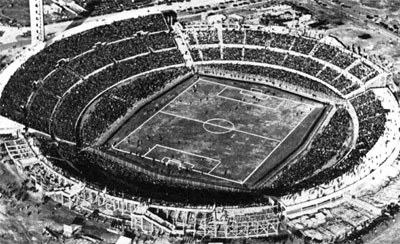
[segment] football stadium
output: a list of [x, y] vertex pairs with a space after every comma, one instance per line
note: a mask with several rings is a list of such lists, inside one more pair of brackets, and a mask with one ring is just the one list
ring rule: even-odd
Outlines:
[[21, 125], [21, 131], [4, 139], [4, 146], [19, 169], [47, 196], [82, 213], [91, 213], [97, 209], [102, 215], [119, 219], [124, 225], [150, 233], [166, 233], [172, 235], [191, 235], [222, 239], [276, 236], [298, 217], [348, 202], [349, 194], [362, 188], [395, 161], [400, 150], [399, 115], [398, 102], [390, 88], [391, 74], [384, 65], [369, 57], [344, 46], [334, 37], [280, 26], [180, 23], [172, 12], [152, 12], [71, 28], [49, 41], [31, 48], [2, 72], [0, 115]]

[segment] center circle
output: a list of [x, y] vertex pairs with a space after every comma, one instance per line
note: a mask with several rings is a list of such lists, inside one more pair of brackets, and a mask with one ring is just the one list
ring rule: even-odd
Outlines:
[[230, 121], [225, 119], [219, 118], [215, 118], [207, 120], [203, 123], [203, 127], [207, 132], [215, 134], [223, 134], [228, 133], [235, 129], [234, 124]]

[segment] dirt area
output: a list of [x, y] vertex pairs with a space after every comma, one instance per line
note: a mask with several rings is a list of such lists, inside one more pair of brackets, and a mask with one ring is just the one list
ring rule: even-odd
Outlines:
[[[64, 207], [60, 207], [57, 203], [51, 200], [44, 202], [42, 197], [39, 193], [35, 193], [31, 191], [26, 191], [30, 184], [24, 184], [23, 180], [16, 171], [14, 166], [7, 163], [0, 163], [0, 185], [2, 189], [0, 201], [0, 243], [4, 244], [27, 243], [60, 243], [61, 239], [57, 240], [42, 234], [46, 227], [57, 233], [62, 233], [63, 229], [63, 224], [70, 224], [78, 216], [83, 217], [78, 214]], [[94, 221], [85, 219], [81, 234], [85, 233], [97, 236], [101, 238], [107, 243], [113, 243], [119, 236], [106, 231], [105, 227]], [[80, 243], [72, 238], [66, 239], [66, 243]]]
[[399, 243], [400, 237], [400, 214], [397, 214], [395, 218], [389, 222], [381, 225], [377, 227], [374, 231], [375, 232], [372, 236], [368, 236], [364, 238], [366, 240], [365, 243], [372, 244], [379, 244], [383, 243], [390, 244], [394, 244]]
[[[400, 67], [400, 45], [399, 38], [388, 32], [370, 24], [363, 26], [353, 22], [348, 23], [348, 24], [335, 28], [329, 30], [325, 33], [331, 35], [338, 37], [346, 46], [351, 47], [355, 47], [359, 46], [364, 53], [364, 51], [370, 55], [375, 55], [383, 57], [390, 62], [394, 64], [394, 70], [398, 70]], [[364, 34], [368, 34], [372, 37], [365, 40], [359, 37]]]

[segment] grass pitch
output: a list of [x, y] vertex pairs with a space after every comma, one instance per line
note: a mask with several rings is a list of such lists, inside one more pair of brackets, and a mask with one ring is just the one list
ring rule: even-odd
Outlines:
[[308, 118], [310, 114], [316, 115], [315, 110], [323, 110], [323, 104], [282, 93], [268, 92], [269, 87], [237, 82], [218, 82], [212, 79], [202, 77], [191, 85], [116, 144], [114, 148], [119, 151], [144, 157], [152, 161], [188, 168], [218, 178], [238, 183], [244, 183], [263, 165], [264, 171], [266, 163], [271, 168], [275, 167], [280, 162], [267, 160], [277, 150], [285, 150], [281, 146], [285, 141], [298, 127], [302, 128], [304, 122], [311, 123], [315, 121]]

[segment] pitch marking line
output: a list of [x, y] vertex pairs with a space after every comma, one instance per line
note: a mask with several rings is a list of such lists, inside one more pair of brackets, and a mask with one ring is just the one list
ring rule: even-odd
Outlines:
[[220, 162], [212, 168], [208, 173], [208, 174], [212, 174], [210, 173], [217, 168], [222, 162]]
[[250, 89], [251, 92], [263, 94], [261, 89], [253, 88]]
[[[117, 147], [112, 146], [112, 149], [129, 155], [134, 155], [140, 157], [140, 155], [135, 153], [133, 153], [129, 151], [124, 150], [116, 148]], [[161, 160], [153, 158], [151, 158], [147, 156], [143, 156], [145, 155], [141, 156], [147, 159], [156, 161], [161, 163]]]
[[[235, 129], [229, 128], [222, 126], [214, 124], [210, 124], [212, 125], [221, 128], [237, 132], [249, 135], [256, 137], [262, 138], [268, 140], [277, 142], [281, 142], [281, 141], [274, 139], [266, 137], [256, 134], [239, 130]], [[160, 111], [160, 113], [176, 117], [184, 119], [193, 121], [204, 124], [206, 122], [197, 119], [189, 118], [182, 116], [178, 115], [163, 111]]]
[[[171, 159], [168, 157], [163, 157], [161, 160], [162, 163], [166, 163]], [[166, 158], [166, 162], [165, 160]], [[149, 152], [150, 152], [150, 151], [149, 150]]]
[[233, 98], [231, 98], [226, 96], [220, 95], [216, 95], [220, 98], [226, 99], [227, 100], [234, 101], [239, 103], [251, 105], [256, 107], [260, 107], [272, 110], [276, 111], [275, 110], [277, 109], [269, 107], [263, 105], [251, 103], [249, 102], [247, 102]]
[[276, 106], [275, 110], [279, 110], [278, 109], [284, 102], [285, 101], [281, 101], [277, 107]]
[[221, 163], [221, 161], [217, 159], [211, 158], [209, 157], [196, 154], [182, 150], [173, 148], [171, 147], [165, 146], [158, 144], [157, 144], [151, 149], [152, 151], [155, 147], [159, 147], [174, 151], [175, 151], [185, 154], [201, 158], [203, 158], [207, 159], [211, 161], [216, 161], [217, 163]]
[[208, 173], [204, 172], [199, 170], [193, 169], [193, 171], [201, 174], [207, 175], [211, 177], [218, 178], [216, 179], [221, 179], [226, 181], [233, 182], [238, 184], [242, 184], [244, 182], [240, 181], [234, 180], [227, 178], [223, 177]]
[[214, 95], [218, 97], [219, 97], [221, 93], [222, 94], [228, 87], [225, 86], [219, 93], [218, 91], [218, 94]]
[[158, 111], [150, 117], [134, 130], [125, 137], [120, 141], [117, 143], [115, 147], [117, 147], [124, 141], [138, 130], [146, 124], [163, 110], [176, 100], [183, 94], [185, 93], [200, 81], [201, 80], [198, 80], [184, 90], [174, 98], [168, 103], [165, 105]]
[[[245, 90], [251, 92], [250, 90], [242, 89], [234, 86], [223, 84], [216, 82], [204, 79], [205, 78], [200, 78], [197, 82], [201, 81], [216, 84], [222, 86], [223, 86], [238, 90]], [[309, 105], [309, 104], [299, 101], [294, 100], [287, 98], [280, 97], [271, 95], [267, 95], [281, 100], [285, 100], [296, 103]]]
[[[198, 173], [200, 174], [204, 174], [209, 176], [212, 177], [224, 180], [231, 182], [238, 183], [236, 184], [240, 184], [244, 183], [242, 181], [238, 181], [223, 177], [222, 177], [215, 175], [199, 170], [193, 169], [193, 171]], [[122, 152], [122, 153], [131, 154], [131, 152], [116, 148], [117, 147], [112, 146], [112, 147], [114, 150]], [[147, 156], [143, 157], [150, 160], [153, 160], [157, 162], [162, 163], [162, 161], [158, 159], [154, 158], [151, 158]], [[135, 154], [133, 155], [140, 156], [136, 154]], [[221, 163], [222, 162], [218, 163], [221, 164]]]
[[[218, 84], [224, 87], [223, 89], [214, 96], [212, 97], [218, 97], [229, 100], [239, 102], [245, 104], [247, 104], [260, 107], [269, 109], [274, 110], [276, 109], [269, 107], [263, 105], [246, 102], [233, 98], [232, 98], [222, 95], [223, 92], [229, 88], [233, 88], [223, 84]], [[240, 90], [240, 94], [247, 95], [249, 94], [246, 94], [242, 93], [243, 89], [240, 89], [238, 88], [234, 90]], [[268, 96], [270, 96], [262, 93], [261, 94]], [[264, 101], [267, 99], [263, 99]], [[203, 79], [202, 81], [204, 81]], [[208, 82], [207, 80], [206, 82]], [[247, 89], [246, 91], [248, 91]]]
[[[287, 101], [299, 104], [306, 104], [306, 103], [299, 101], [294, 100], [286, 98], [274, 96], [272, 95], [265, 94], [261, 92], [255, 92], [250, 90], [242, 89], [241, 88], [240, 94], [244, 95], [245, 96], [256, 96], [257, 98], [257, 94], [259, 94], [268, 97], [264, 99], [261, 99], [265, 101], [269, 98], [273, 98], [279, 100], [282, 104], [285, 101]], [[238, 87], [237, 89], [239, 89]]]
[[195, 165], [188, 162], [177, 160], [179, 159], [172, 159], [169, 157], [163, 157], [161, 160], [162, 163], [166, 164], [175, 163], [180, 165], [185, 164], [189, 165], [191, 169], [192, 167], [192, 170], [195, 166]]
[[[255, 96], [261, 100], [265, 101], [269, 98], [272, 97], [272, 96], [265, 94], [260, 91], [261, 92], [257, 91], [242, 89], [240, 89], [240, 94], [246, 96]], [[253, 88], [252, 88], [250, 89], [255, 89]], [[264, 98], [259, 98], [262, 97]]]
[[283, 139], [264, 159], [264, 160], [260, 162], [258, 166], [248, 175], [242, 183], [244, 183], [259, 169], [272, 154], [276, 149], [280, 147], [280, 146], [295, 130], [298, 126], [302, 124], [302, 123], [315, 108], [315, 106], [313, 106], [313, 108], [308, 114], [304, 116], [301, 120]]
[[155, 145], [147, 151], [144, 155], [145, 158], [157, 145], [158, 144]]
[[[273, 98], [279, 100], [279, 104], [273, 108], [271, 109], [277, 110], [283, 104], [285, 100], [288, 100], [284, 98], [279, 98], [275, 96], [270, 95], [262, 93], [261, 91], [257, 91], [251, 90], [251, 91], [243, 89], [241, 89], [240, 94], [244, 95], [245, 96], [252, 96], [251, 93], [256, 93], [264, 96], [265, 98], [262, 99], [258, 97], [260, 99], [264, 101], [266, 101], [270, 98]], [[297, 101], [289, 100], [290, 101], [298, 103], [297, 102]], [[256, 96], [257, 98], [257, 95], [253, 95]], [[255, 88], [250, 88], [253, 89]], [[257, 88], [256, 90], [258, 90]], [[261, 106], [263, 106], [262, 104]], [[267, 108], [269, 108], [268, 106]]]
[[162, 163], [161, 160], [154, 158], [149, 157], [147, 156], [142, 157], [145, 158], [149, 160], [153, 160], [157, 162]]
[[[150, 117], [138, 127], [130, 133], [120, 141], [114, 146], [112, 146], [113, 149], [127, 154], [133, 154], [131, 152], [116, 148], [119, 145], [144, 125], [153, 118], [160, 113], [167, 113], [161, 110], [163, 110], [177, 99], [183, 94], [193, 87], [195, 85], [201, 81], [216, 84], [221, 86], [225, 86], [225, 88], [230, 87], [236, 89], [240, 89], [233, 86], [225, 85], [215, 82], [203, 79], [199, 79], [179, 94], [167, 104], [160, 109], [160, 110]], [[265, 161], [280, 145], [301, 123], [308, 115], [301, 120], [301, 121], [282, 141], [278, 141], [270, 138], [263, 137], [258, 135], [236, 130], [235, 131], [263, 138], [265, 139], [280, 142], [271, 152], [257, 167], [244, 181], [237, 181], [222, 177], [194, 169], [193, 171], [200, 173], [203, 173], [212, 177], [225, 180], [236, 183], [241, 184], [245, 183]], [[158, 159], [156, 159], [145, 156], [144, 158], [146, 158], [150, 160], [154, 160], [158, 162], [162, 162]], [[293, 102], [298, 102], [293, 100], [282, 98], [277, 97], [277, 98], [287, 100]], [[169, 114], [172, 116], [179, 117], [186, 119], [188, 119], [182, 116], [178, 116], [173, 114]], [[204, 123], [204, 121], [190, 119], [196, 121], [200, 123]], [[315, 106], [312, 107], [315, 108]], [[276, 96], [271, 96], [274, 97]]]

